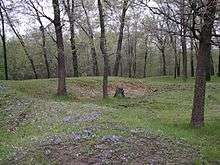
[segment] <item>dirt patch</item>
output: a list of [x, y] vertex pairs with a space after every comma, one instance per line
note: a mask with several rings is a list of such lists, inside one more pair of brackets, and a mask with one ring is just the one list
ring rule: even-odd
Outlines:
[[[126, 98], [127, 97], [136, 97], [140, 96], [153, 94], [159, 90], [155, 87], [149, 85], [145, 85], [141, 83], [134, 83], [124, 82], [120, 82], [118, 83], [110, 83], [108, 87], [108, 91], [110, 96], [114, 96], [116, 88], [119, 86], [122, 86], [124, 90]], [[97, 87], [91, 86], [82, 86], [78, 85], [80, 86], [72, 86], [68, 87], [68, 91], [76, 95], [79, 99], [82, 98], [95, 98], [102, 97], [102, 88], [101, 86]]]
[[[122, 137], [119, 137], [124, 139], [122, 140], [113, 141], [111, 140], [103, 140], [105, 137], [95, 140], [90, 139], [86, 141], [77, 142], [71, 143], [59, 143], [56, 145], [49, 145], [37, 147], [37, 151], [27, 152], [28, 154], [20, 160], [13, 160], [12, 162], [16, 164], [23, 161], [28, 158], [32, 160], [37, 162], [37, 155], [34, 153], [42, 153], [45, 160], [49, 162], [54, 162], [58, 164], [70, 164], [83, 165], [94, 164], [98, 165], [105, 164], [130, 164], [134, 165], [151, 164], [192, 164], [197, 159], [199, 155], [198, 151], [187, 144], [180, 141], [176, 141], [165, 138], [162, 138], [152, 135], [143, 136], [135, 135], [126, 138]], [[115, 136], [107, 135], [110, 137], [117, 137]]]
[[131, 97], [135, 97], [139, 96], [148, 95], [152, 94], [158, 91], [158, 89], [154, 87], [145, 85], [140, 83], [128, 83], [120, 82], [115, 84], [111, 84], [108, 86], [108, 90], [110, 94], [110, 95], [114, 95], [115, 93], [116, 88], [119, 86], [124, 89], [125, 95], [126, 96]]

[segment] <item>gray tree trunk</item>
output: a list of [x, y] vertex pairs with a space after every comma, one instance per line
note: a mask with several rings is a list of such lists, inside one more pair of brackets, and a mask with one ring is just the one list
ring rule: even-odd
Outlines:
[[98, 0], [99, 17], [100, 21], [101, 32], [100, 43], [100, 47], [104, 60], [104, 67], [103, 84], [103, 98], [107, 98], [108, 96], [108, 79], [109, 65], [109, 61], [107, 51], [106, 41], [105, 26], [104, 15], [103, 10], [103, 6], [101, 0]]
[[113, 74], [114, 76], [118, 76], [120, 61], [121, 63], [121, 50], [122, 48], [123, 34], [125, 22], [125, 18], [128, 4], [128, 0], [124, 0], [122, 12], [121, 19], [120, 24], [121, 22], [120, 27], [118, 41], [117, 46], [116, 57], [115, 66], [114, 64]]
[[181, 40], [182, 49], [183, 65], [183, 72], [182, 70], [183, 75], [183, 79], [186, 80], [187, 78], [187, 52], [186, 37], [187, 29], [186, 24], [185, 9], [185, 0], [182, 0], [181, 9], [181, 26], [182, 24], [181, 29], [182, 29]]
[[84, 0], [81, 0], [81, 3], [85, 14], [88, 27], [89, 34], [89, 38], [91, 50], [92, 57], [93, 69], [93, 75], [95, 76], [99, 76], [99, 71], [98, 66], [97, 55], [95, 46], [94, 37], [93, 31], [92, 28], [88, 14], [87, 10], [86, 9], [84, 4]]
[[199, 39], [200, 39], [199, 44], [199, 48], [197, 56], [197, 60], [196, 77], [195, 87], [193, 105], [192, 115], [191, 119], [191, 123], [193, 127], [202, 127], [204, 124], [204, 111], [205, 99], [206, 79], [206, 59], [208, 48], [211, 42], [211, 35], [213, 27], [215, 16], [217, 1], [215, 0], [209, 0], [205, 3], [209, 4], [206, 8], [206, 10], [204, 14], [204, 23], [203, 23]]
[[67, 91], [66, 90], [66, 71], [65, 64], [64, 47], [63, 39], [62, 28], [60, 15], [59, 0], [53, 0], [52, 3], [53, 3], [54, 15], [54, 23], [56, 36], [56, 40], [58, 56], [58, 85], [57, 94], [60, 95], [65, 95]]
[[2, 26], [2, 32], [1, 36], [3, 47], [4, 62], [5, 77], [5, 80], [8, 80], [8, 71], [7, 58], [7, 54], [6, 41], [5, 26], [5, 21], [2, 10], [2, 6], [0, 3], [0, 14]]

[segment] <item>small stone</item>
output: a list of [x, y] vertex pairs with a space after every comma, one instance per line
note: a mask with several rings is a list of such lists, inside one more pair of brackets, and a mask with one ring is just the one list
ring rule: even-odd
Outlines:
[[55, 139], [53, 139], [53, 143], [56, 145], [60, 144], [61, 142], [62, 144], [62, 139], [59, 137], [55, 137]]
[[104, 144], [99, 144], [94, 147], [97, 149], [103, 150], [109, 148]]
[[6, 92], [7, 88], [6, 85], [2, 84], [0, 84], [0, 93], [2, 93]]
[[101, 115], [101, 113], [97, 112], [92, 112], [94, 113], [87, 114], [80, 117], [79, 117], [78, 121], [81, 122], [86, 122], [93, 121], [100, 117]]
[[104, 152], [103, 150], [102, 156], [105, 158], [110, 159], [112, 156], [113, 151], [111, 150], [105, 150]]
[[56, 135], [54, 136], [50, 136], [46, 138], [46, 139], [42, 141], [42, 145], [57, 145], [61, 143], [62, 143], [62, 138]]
[[140, 129], [132, 129], [130, 132], [134, 134], [143, 133], [144, 133], [144, 131]]
[[45, 149], [45, 154], [48, 155], [52, 154], [51, 153], [51, 150], [47, 149], [46, 151]]
[[89, 129], [85, 129], [84, 131], [83, 129], [82, 138], [85, 139], [90, 139], [95, 136], [94, 135], [93, 131]]
[[70, 135], [70, 139], [76, 141], [78, 141], [82, 139], [81, 134], [77, 133], [73, 133]]
[[111, 142], [115, 143], [123, 141], [123, 138], [121, 136], [111, 135], [107, 135], [109, 136], [104, 136], [102, 139], [102, 141]]
[[64, 122], [65, 123], [71, 123], [72, 121], [72, 117], [70, 116], [66, 116], [66, 118], [65, 116], [63, 120]]

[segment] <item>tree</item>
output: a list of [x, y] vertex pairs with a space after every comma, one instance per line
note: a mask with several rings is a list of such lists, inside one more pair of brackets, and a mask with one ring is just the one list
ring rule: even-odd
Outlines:
[[28, 51], [27, 47], [22, 36], [19, 33], [15, 27], [9, 15], [5, 5], [2, 0], [0, 1], [1, 3], [1, 7], [3, 10], [7, 19], [9, 25], [14, 33], [17, 37], [20, 43], [23, 48], [24, 52], [28, 59], [31, 65], [32, 69], [35, 79], [38, 79], [38, 75], [37, 74], [35, 65], [33, 59], [30, 55]]
[[70, 37], [71, 44], [71, 48], [73, 64], [74, 76], [74, 77], [78, 77], [79, 76], [78, 65], [78, 60], [76, 47], [75, 40], [75, 0], [63, 0], [63, 2], [65, 9], [66, 10], [69, 21], [70, 27], [70, 31], [71, 39]]
[[219, 53], [218, 64], [218, 77], [220, 77], [220, 46], [217, 48], [219, 49]]
[[183, 67], [183, 72], [182, 70], [183, 75], [183, 79], [186, 80], [187, 78], [187, 49], [186, 40], [187, 26], [185, 14], [186, 13], [185, 10], [186, 10], [185, 7], [186, 3], [185, 5], [185, 0], [182, 0], [180, 6], [181, 10], [180, 8], [181, 12], [181, 41], [182, 51]]
[[170, 34], [170, 43], [172, 46], [172, 47], [174, 54], [174, 78], [176, 79], [178, 75], [178, 68], [179, 66], [177, 54], [177, 37], [174, 35]]
[[54, 13], [54, 21], [53, 21], [55, 28], [56, 37], [56, 41], [58, 56], [58, 85], [57, 94], [60, 95], [65, 95], [67, 93], [66, 88], [66, 84], [65, 80], [66, 76], [65, 59], [64, 52], [64, 46], [63, 39], [62, 28], [60, 15], [59, 0], [54, 0], [52, 1]]
[[202, 127], [204, 124], [204, 110], [205, 98], [206, 78], [206, 58], [210, 43], [211, 43], [212, 31], [215, 18], [215, 14], [216, 10], [217, 2], [216, 0], [208, 0], [205, 4], [205, 10], [203, 18], [203, 22], [199, 38], [199, 47], [197, 57], [196, 79], [195, 86], [192, 115], [191, 120], [191, 125], [194, 127]]
[[123, 34], [125, 24], [125, 20], [126, 12], [128, 8], [128, 0], [124, 0], [123, 5], [123, 7], [121, 17], [120, 26], [118, 40], [117, 46], [116, 57], [114, 68], [113, 73], [114, 76], [118, 76], [119, 68], [121, 60], [121, 50], [122, 48]]
[[191, 54], [190, 58], [191, 72], [191, 77], [194, 77], [195, 76], [194, 71], [195, 73], [194, 68], [194, 47], [193, 38], [191, 35], [190, 42], [190, 48], [191, 52], [189, 53]]
[[156, 40], [155, 45], [156, 43], [157, 48], [160, 50], [162, 58], [162, 72], [163, 76], [166, 76], [167, 75], [166, 66], [166, 59], [165, 50], [167, 42], [168, 41], [167, 34], [162, 31], [161, 29], [163, 29], [163, 27], [162, 23], [160, 23], [156, 26], [159, 26], [156, 28], [160, 29], [153, 32], [155, 33], [153, 34]]
[[29, 0], [24, 2], [29, 5], [34, 10], [36, 19], [40, 25], [40, 28], [39, 28], [41, 32], [42, 44], [41, 44], [43, 55], [46, 68], [47, 72], [47, 78], [50, 78], [50, 66], [48, 60], [47, 50], [46, 45], [46, 37], [45, 28], [41, 19], [40, 14], [37, 8], [32, 0]]
[[148, 39], [149, 41], [149, 37], [148, 34], [145, 38], [145, 49], [144, 62], [144, 67], [143, 78], [146, 78], [147, 76], [147, 60], [149, 51], [148, 48], [149, 50], [148, 41], [149, 43]]
[[98, 4], [99, 16], [101, 31], [100, 43], [100, 47], [102, 54], [102, 55], [104, 59], [104, 67], [103, 84], [103, 98], [107, 98], [108, 96], [108, 79], [109, 65], [109, 61], [107, 51], [106, 40], [105, 23], [103, 9], [103, 5], [101, 1], [102, 0], [98, 0]]
[[211, 81], [211, 42], [208, 46], [208, 50], [207, 51], [205, 63], [206, 67], [206, 81]]
[[0, 1], [0, 14], [2, 27], [1, 28], [2, 33], [0, 34], [1, 36], [3, 47], [4, 61], [5, 75], [5, 79], [8, 80], [8, 73], [7, 58], [7, 54], [6, 41], [5, 26], [5, 19], [3, 15], [2, 9], [2, 5]]
[[94, 35], [91, 23], [90, 24], [90, 19], [88, 15], [88, 13], [85, 6], [84, 1], [85, 0], [81, 0], [82, 7], [84, 11], [86, 18], [86, 20], [88, 28], [88, 32], [86, 31], [85, 31], [89, 38], [89, 40], [91, 51], [92, 56], [93, 68], [93, 75], [98, 76], [99, 76], [99, 71], [98, 66], [97, 55], [95, 45], [94, 39]]

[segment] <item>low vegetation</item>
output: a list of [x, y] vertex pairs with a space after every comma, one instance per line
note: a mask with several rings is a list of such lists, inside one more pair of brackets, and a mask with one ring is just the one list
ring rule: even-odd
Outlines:
[[[56, 97], [56, 87], [57, 83], [56, 79], [44, 80], [8, 81], [0, 81], [0, 161], [4, 164], [14, 162], [24, 164], [28, 162], [37, 163], [65, 162], [76, 163], [102, 162], [107, 163], [123, 163], [128, 162], [132, 164], [132, 160], [138, 162], [149, 162], [202, 163], [219, 163], [220, 159], [220, 91], [220, 79], [216, 78], [207, 84], [205, 121], [205, 126], [200, 129], [191, 128], [189, 124], [191, 114], [194, 83], [194, 79], [190, 79], [183, 83], [181, 79], [174, 79], [170, 77], [155, 77], [144, 79], [110, 78], [108, 90], [111, 95], [108, 99], [102, 100], [102, 83], [101, 78], [97, 77], [68, 78], [67, 83], [68, 95], [60, 97]], [[119, 84], [124, 86], [126, 98], [113, 98], [115, 87]]]

